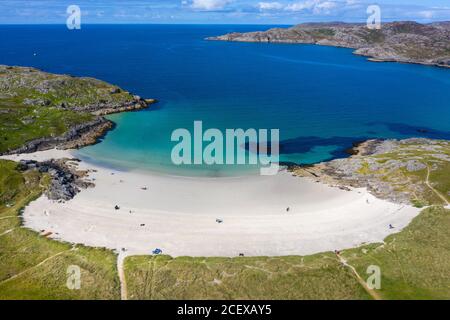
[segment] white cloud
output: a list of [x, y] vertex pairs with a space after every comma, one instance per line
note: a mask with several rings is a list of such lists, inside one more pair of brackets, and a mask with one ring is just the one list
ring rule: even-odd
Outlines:
[[435, 14], [435, 12], [430, 10], [426, 10], [418, 12], [418, 15], [424, 18], [429, 19], [433, 18]]
[[262, 10], [279, 10], [284, 8], [284, 5], [278, 2], [259, 2], [258, 5], [259, 9]]
[[314, 7], [320, 0], [309, 0], [307, 1], [303, 1], [294, 3], [287, 6], [286, 6], [285, 10], [292, 11], [297, 11], [295, 12], [313, 9]]
[[316, 8], [325, 9], [329, 9], [337, 7], [337, 3], [335, 2], [330, 1], [326, 1], [326, 2], [319, 3], [315, 6]]
[[231, 0], [193, 0], [191, 6], [192, 8], [206, 11], [223, 9], [226, 5], [233, 1]]
[[318, 3], [314, 8], [314, 13], [316, 14], [325, 13], [327, 14], [331, 12], [334, 8], [338, 7], [338, 4], [335, 2], [330, 1], [326, 1], [324, 2]]
[[[307, 0], [305, 1], [301, 1], [290, 4], [285, 7], [285, 10], [289, 11], [298, 12], [308, 12], [319, 15], [320, 14], [330, 14], [334, 8], [335, 9], [344, 7], [348, 3], [334, 1], [324, 0]], [[347, 0], [350, 1], [355, 1], [353, 0]]]

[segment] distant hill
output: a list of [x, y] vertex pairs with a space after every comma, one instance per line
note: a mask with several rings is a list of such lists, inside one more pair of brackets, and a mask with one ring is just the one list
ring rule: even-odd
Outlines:
[[383, 23], [380, 30], [371, 30], [364, 24], [335, 22], [329, 23], [313, 23], [301, 24], [288, 28], [276, 28], [261, 32], [261, 31], [245, 33], [232, 33], [220, 36], [207, 38], [209, 40], [251, 42], [316, 44], [350, 48], [356, 49], [354, 53], [360, 55], [371, 57], [372, 61], [392, 61], [410, 63], [415, 63], [445, 67], [450, 67], [450, 21], [422, 24], [410, 21]]

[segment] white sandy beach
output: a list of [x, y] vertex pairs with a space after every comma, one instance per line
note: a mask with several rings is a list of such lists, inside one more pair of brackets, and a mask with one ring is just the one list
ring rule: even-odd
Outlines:
[[[121, 172], [82, 162], [79, 169], [96, 169], [88, 177], [96, 184], [95, 188], [84, 190], [69, 202], [59, 203], [49, 200], [44, 196], [33, 202], [26, 208], [23, 218], [26, 227], [53, 232], [51, 237], [75, 243], [120, 250], [126, 249], [127, 254], [150, 254], [153, 249], [160, 248], [164, 254], [175, 256], [238, 256], [241, 252], [247, 256], [270, 255], [270, 256], [311, 254], [325, 251], [355, 247], [363, 243], [380, 242], [391, 233], [400, 231], [421, 211], [417, 208], [395, 204], [375, 198], [363, 189], [345, 191], [293, 176], [286, 172], [281, 172], [275, 176], [262, 176], [227, 178], [185, 178], [138, 172]], [[17, 161], [21, 159], [43, 160], [52, 158], [73, 157], [69, 151], [50, 150], [17, 156], [1, 157]], [[222, 219], [224, 223], [218, 224], [215, 219]], [[115, 205], [121, 206], [119, 210], [115, 210]], [[389, 223], [396, 227], [390, 230]]]

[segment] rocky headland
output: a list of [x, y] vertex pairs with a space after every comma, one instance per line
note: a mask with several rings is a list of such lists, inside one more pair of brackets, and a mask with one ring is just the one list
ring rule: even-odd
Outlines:
[[95, 143], [109, 130], [115, 125], [102, 116], [114, 113], [144, 109], [157, 100], [144, 99], [118, 87], [93, 78], [80, 78], [67, 75], [60, 75], [48, 73], [29, 67], [15, 67], [0, 65], [0, 154], [29, 153], [53, 148], [68, 149], [78, 148]]
[[94, 183], [88, 180], [88, 171], [78, 170], [78, 159], [65, 159], [56, 159], [40, 162], [32, 160], [21, 160], [18, 165], [18, 170], [24, 172], [30, 170], [36, 170], [48, 176], [48, 186], [45, 190], [45, 193], [49, 200], [66, 201], [70, 200], [83, 189], [95, 186]]
[[306, 177], [315, 181], [344, 189], [349, 187], [366, 188], [376, 197], [398, 203], [411, 204], [420, 207], [434, 204], [443, 205], [448, 205], [450, 201], [450, 191], [448, 187], [448, 179], [450, 175], [450, 141], [415, 138], [402, 140], [369, 140], [360, 144], [353, 149], [353, 155], [347, 158], [329, 161], [310, 166], [291, 166], [290, 170], [297, 176]]
[[443, 67], [450, 67], [450, 22], [440, 22], [429, 24], [424, 24], [408, 21], [381, 24], [381, 29], [369, 29], [365, 24], [343, 23], [313, 23], [301, 24], [288, 28], [275, 28], [265, 31], [242, 33], [234, 33], [208, 38], [206, 40], [248, 42], [283, 43], [298, 44], [314, 44], [350, 48], [355, 49], [354, 54], [370, 57], [370, 60], [380, 62], [386, 61], [432, 65]]

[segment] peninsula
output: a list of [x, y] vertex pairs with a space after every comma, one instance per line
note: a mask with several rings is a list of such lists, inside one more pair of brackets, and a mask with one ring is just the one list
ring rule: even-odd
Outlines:
[[62, 75], [47, 73], [31, 67], [20, 67], [0, 65], [0, 154], [26, 153], [49, 149], [56, 147], [63, 149], [76, 149], [93, 143], [113, 127], [113, 123], [102, 116], [108, 114], [143, 109], [156, 101], [152, 99], [143, 99], [118, 87], [93, 78], [80, 78], [67, 75]]
[[354, 54], [370, 57], [370, 60], [379, 62], [386, 61], [432, 65], [443, 67], [450, 67], [450, 21], [427, 24], [421, 24], [417, 22], [402, 21], [382, 24], [380, 29], [369, 29], [366, 24], [356, 23], [311, 23], [301, 24], [288, 28], [275, 28], [265, 31], [242, 33], [234, 33], [208, 38], [206, 40], [248, 42], [283, 43], [296, 44], [314, 44], [350, 48], [355, 49]]

